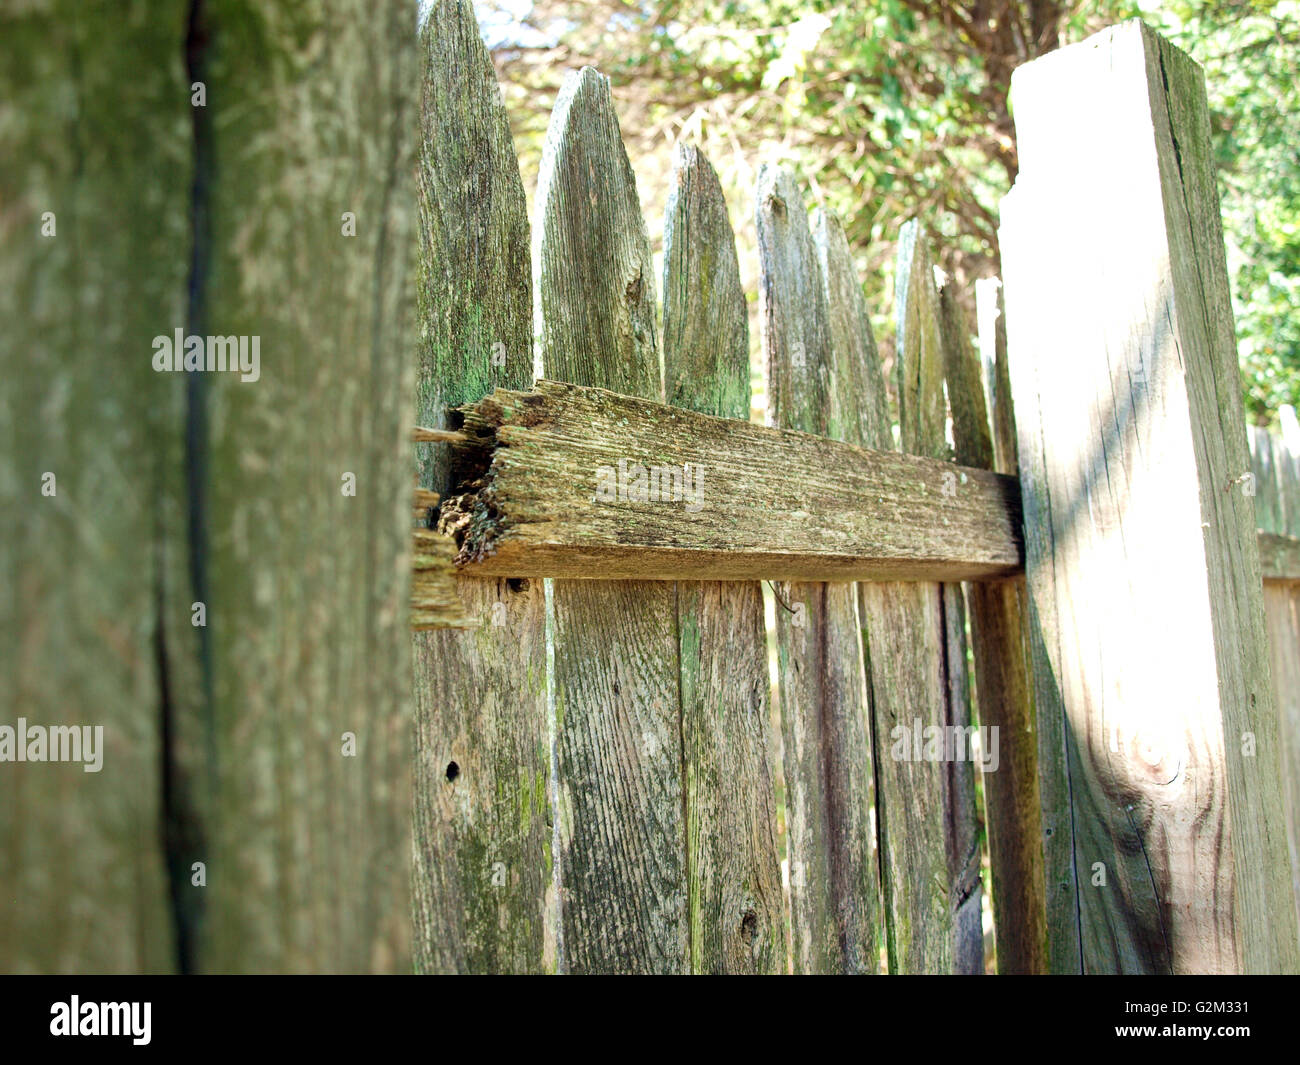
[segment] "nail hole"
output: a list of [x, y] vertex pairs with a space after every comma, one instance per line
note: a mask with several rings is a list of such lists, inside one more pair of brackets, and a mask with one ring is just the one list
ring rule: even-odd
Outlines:
[[459, 776], [460, 770], [458, 765], [454, 760], [448, 764], [446, 771], [446, 778], [449, 782], [453, 781]]

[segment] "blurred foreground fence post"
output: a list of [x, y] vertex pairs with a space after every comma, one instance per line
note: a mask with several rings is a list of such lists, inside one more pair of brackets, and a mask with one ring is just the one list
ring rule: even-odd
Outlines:
[[415, 38], [410, 4], [328, 0], [307, 10], [205, 3], [31, 4], [2, 18], [7, 57], [0, 74], [0, 226], [6, 250], [0, 270], [0, 513], [0, 727], [102, 729], [95, 772], [74, 761], [0, 761], [0, 970], [22, 972], [250, 971], [400, 971], [409, 970], [411, 365], [409, 322]]
[[[1029, 590], [1042, 636], [1034, 672], [1060, 689], [1070, 818], [1044, 817], [1062, 829], [1044, 842], [1048, 849], [1073, 848], [1074, 894], [1048, 891], [1052, 966], [1094, 972], [1297, 971], [1297, 937], [1281, 796], [1279, 728], [1270, 677], [1248, 453], [1203, 79], [1195, 64], [1139, 22], [1129, 22], [1018, 69], [1012, 83], [1022, 171], [1003, 207], [1002, 238], [1011, 380], [1017, 419]], [[1049, 870], [1072, 868], [1048, 855]]]

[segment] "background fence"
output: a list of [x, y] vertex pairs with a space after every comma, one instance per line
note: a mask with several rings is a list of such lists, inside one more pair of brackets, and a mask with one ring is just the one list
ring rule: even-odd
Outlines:
[[1274, 696], [1278, 711], [1282, 752], [1286, 823], [1297, 902], [1300, 906], [1300, 581], [1296, 580], [1295, 540], [1300, 537], [1300, 432], [1293, 409], [1282, 410], [1283, 434], [1274, 435], [1256, 426], [1251, 426], [1250, 443], [1257, 519], [1262, 535], [1260, 545], [1264, 574], [1264, 602], [1268, 634]]

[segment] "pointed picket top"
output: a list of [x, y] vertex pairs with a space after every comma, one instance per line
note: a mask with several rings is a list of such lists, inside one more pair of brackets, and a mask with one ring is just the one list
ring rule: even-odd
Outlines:
[[760, 262], [759, 303], [767, 375], [769, 424], [824, 435], [829, 427], [830, 376], [832, 345], [826, 295], [803, 200], [791, 172], [766, 163], [759, 170], [756, 193], [756, 216]]
[[947, 391], [953, 422], [954, 457], [959, 464], [991, 470], [994, 465], [994, 449], [979, 359], [970, 342], [970, 335], [964, 313], [960, 305], [955, 283], [949, 280], [939, 290], [940, 337]]
[[[435, 0], [421, 31], [421, 48], [424, 54], [421, 113], [422, 145], [417, 170], [422, 219], [419, 234], [422, 266], [418, 274], [418, 308], [422, 324], [417, 389], [416, 424], [444, 428], [449, 409], [482, 397], [496, 387], [527, 388], [532, 380], [532, 293], [529, 232], [523, 183], [495, 71], [468, 0]], [[439, 446], [420, 446], [422, 485], [436, 491], [445, 491], [447, 448]]]
[[638, 198], [635, 178], [622, 140], [608, 79], [589, 66], [566, 76], [549, 123], [539, 173], [534, 263], [539, 290], [537, 331], [545, 377], [653, 399], [662, 396], [658, 360], [655, 286], [649, 241]]
[[734, 236], [722, 190], [713, 167], [697, 147], [679, 143], [674, 154], [674, 169], [664, 221], [664, 350], [665, 390], [668, 403], [721, 417], [748, 418], [750, 402], [750, 386], [747, 307], [739, 272]]
[[814, 210], [812, 228], [827, 296], [832, 339], [833, 367], [831, 425], [829, 435], [847, 442], [880, 450], [893, 450], [894, 446], [883, 373], [866, 303], [842, 226], [833, 213], [819, 207]]
[[944, 371], [940, 340], [938, 294], [926, 239], [919, 222], [912, 219], [900, 230], [897, 262], [896, 285], [897, 340], [896, 363], [901, 445], [905, 453], [940, 458], [947, 458], [943, 382]]
[[[561, 905], [561, 972], [687, 972], [690, 964], [677, 631], [674, 586], [671, 582], [556, 580], [552, 586], [550, 640], [554, 657], [553, 685], [558, 809], [554, 852]], [[540, 171], [536, 210], [537, 333], [546, 377], [652, 399], [661, 398], [652, 258], [634, 177], [620, 134], [608, 80], [589, 67], [566, 78], [548, 128]], [[615, 463], [620, 456], [608, 453], [601, 461]]]
[[1005, 314], [1003, 308], [1001, 280], [995, 277], [977, 279], [975, 286], [979, 343], [987, 403], [991, 418], [995, 461], [994, 470], [1015, 476], [1018, 469], [1014, 408], [1011, 395], [1006, 342]]

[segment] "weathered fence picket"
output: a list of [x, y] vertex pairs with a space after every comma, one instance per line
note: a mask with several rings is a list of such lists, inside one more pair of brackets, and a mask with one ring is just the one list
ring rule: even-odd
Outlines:
[[[961, 585], [916, 583], [865, 586], [863, 628], [871, 674], [872, 709], [877, 746], [877, 810], [891, 972], [983, 972], [979, 851], [975, 831], [972, 763], [928, 760], [930, 729], [950, 737], [954, 728], [969, 726], [970, 709]], [[901, 450], [911, 453], [947, 458], [938, 296], [929, 255], [919, 224], [911, 222], [900, 233], [896, 281], [897, 346], [896, 353]]]
[[[980, 724], [1000, 728], [998, 769], [983, 776], [998, 973], [1036, 973], [1050, 970], [1050, 947], [1047, 928], [1047, 880], [1045, 859], [1056, 827], [1044, 825], [1039, 768], [1038, 687], [1035, 682], [1028, 595], [1023, 574], [1006, 580], [970, 583], [966, 589], [972, 613], [971, 624]], [[990, 420], [993, 469], [1012, 476], [1018, 472], [1014, 411], [1011, 397], [1000, 280], [987, 277], [976, 282], [976, 301], [983, 384]], [[960, 434], [955, 431], [958, 461], [966, 455]], [[1064, 881], [1072, 905], [1073, 877]]]
[[[831, 345], [829, 421], [827, 436], [860, 446], [892, 450], [893, 444], [883, 374], [865, 300], [841, 223], [831, 212], [819, 207], [812, 214], [812, 233], [827, 303]], [[853, 743], [845, 752], [850, 764], [840, 771], [837, 786], [846, 791], [838, 804], [850, 810], [853, 818], [868, 817], [866, 825], [854, 827], [857, 834], [866, 833], [869, 849], [851, 866], [856, 878], [847, 889], [857, 892], [856, 911], [862, 932], [864, 954], [870, 956], [866, 971], [879, 972], [885, 912], [881, 893], [876, 760], [883, 756], [877, 737], [873, 736], [871, 679], [866, 645], [861, 636], [871, 598], [870, 585], [857, 584], [854, 591], [866, 697], [860, 706], [852, 701], [842, 712], [846, 720], [841, 729]], [[847, 713], [860, 711], [861, 716], [849, 721]]]
[[[875, 879], [869, 817], [870, 750], [861, 654], [852, 583], [780, 583], [775, 585], [780, 706], [783, 739], [793, 962], [796, 973], [871, 972], [877, 970]], [[827, 297], [803, 201], [789, 172], [766, 166], [759, 172], [756, 203], [760, 256], [760, 321], [768, 374], [769, 423], [823, 435], [827, 432], [833, 352]]]
[[[834, 215], [820, 207], [813, 211], [812, 231], [827, 302], [831, 336], [830, 435], [850, 443], [882, 450], [894, 449], [884, 378], [865, 300], [842, 226]], [[871, 951], [870, 972], [878, 972], [882, 941], [887, 939], [883, 898], [881, 894], [879, 840], [881, 809], [876, 786], [880, 771], [875, 762], [885, 756], [879, 735], [873, 735], [873, 692], [869, 648], [862, 634], [875, 615], [874, 606], [879, 599], [872, 584], [854, 586], [867, 696], [863, 706], [863, 754], [849, 753], [863, 760], [857, 775], [847, 775], [845, 785], [860, 792], [853, 799], [853, 809], [871, 811], [869, 862], [871, 877], [868, 881], [863, 870], [859, 887], [865, 951]]]
[[1240, 489], [1249, 465], [1203, 83], [1196, 64], [1135, 21], [1018, 69], [1012, 84], [1022, 171], [1003, 208], [1002, 249], [1030, 589], [1054, 678], [1062, 695], [1083, 971], [1294, 971], [1300, 963], [1281, 800], [1278, 722], [1268, 671], [1253, 500]]
[[[1027, 651], [1024, 578], [966, 584], [980, 726], [996, 747], [996, 761], [987, 762], [983, 776], [998, 973], [1034, 973], [1046, 970], [1045, 907], [1032, 675]], [[995, 469], [999, 447], [995, 447], [980, 359], [970, 347], [968, 329], [954, 283], [949, 279], [940, 290], [941, 332], [947, 391], [952, 412], [954, 456], [959, 464]], [[1002, 436], [1001, 461], [1011, 466], [998, 472], [1012, 472], [1015, 465], [1014, 420], [1005, 383], [998, 388], [999, 374], [1005, 382], [1005, 334], [996, 318], [988, 323], [994, 422]]]
[[[983, 676], [997, 686], [1027, 675], [1029, 720], [1007, 722], [1009, 728], [1030, 730], [1034, 735], [1036, 751], [1023, 750], [1016, 731], [1008, 739], [1008, 777], [986, 783], [990, 853], [994, 886], [993, 903], [1000, 972], [1003, 961], [1002, 943], [1010, 936], [1007, 954], [1008, 965], [1033, 971], [1076, 972], [1081, 968], [1075, 864], [1067, 760], [1072, 756], [1066, 744], [1064, 709], [1024, 575], [1014, 578], [1016, 604], [1006, 604], [1008, 627], [1011, 611], [1019, 614], [1020, 627], [1005, 636], [1020, 645], [1017, 653], [1025, 663], [1004, 675], [985, 664], [982, 674], [977, 657], [977, 686]], [[1001, 280], [989, 278], [976, 282], [978, 327], [986, 390], [991, 411], [996, 469], [1007, 474], [1019, 474], [1016, 425], [1010, 379]], [[1030, 899], [1041, 894], [1041, 900], [999, 920], [999, 880], [1006, 882], [1007, 893]], [[1012, 687], [1006, 706], [1025, 706], [1026, 696]], [[1037, 535], [1037, 530], [1026, 530], [1026, 537]]]
[[842, 225], [832, 213], [819, 206], [812, 213], [812, 230], [828, 304], [833, 359], [832, 363], [829, 436], [858, 446], [886, 452], [894, 449], [885, 382], [867, 305]]
[[[413, 896], [415, 964], [421, 972], [539, 972], [554, 966], [554, 932], [548, 933], [551, 847], [544, 599], [541, 579], [457, 579], [457, 592], [473, 627], [469, 630], [414, 633], [415, 751]], [[437, 0], [420, 34], [424, 65], [419, 167], [420, 256], [417, 274], [420, 320], [416, 419], [422, 425], [442, 429], [455, 423], [454, 408], [497, 387], [526, 387], [532, 380], [531, 248], [522, 181], [494, 70], [467, 0]], [[418, 446], [421, 484], [446, 497], [451, 484], [452, 448], [432, 442]]]
[[[1268, 632], [1274, 696], [1278, 713], [1284, 788], [1283, 794], [1296, 904], [1300, 914], [1300, 580], [1278, 581], [1265, 579], [1263, 590], [1265, 621]], [[1259, 426], [1251, 426], [1250, 442], [1256, 517], [1259, 530], [1279, 536], [1300, 537], [1300, 445], [1300, 441], [1270, 434]]]
[[[683, 766], [676, 602], [671, 582], [555, 580], [549, 619], [554, 649], [555, 740], [558, 750], [558, 861], [563, 942], [560, 967], [567, 972], [683, 972], [689, 968], [689, 915], [682, 800]], [[539, 179], [535, 249], [539, 338], [544, 373], [568, 382], [605, 387], [626, 394], [657, 399], [662, 395], [656, 334], [656, 294], [650, 250], [632, 171], [622, 142], [607, 79], [589, 67], [568, 76], [556, 103], [546, 138]], [[616, 468], [623, 455], [596, 456], [599, 464]]]
[[[690, 936], [692, 973], [779, 973], [786, 968], [786, 919], [780, 872], [771, 741], [767, 647], [761, 584], [753, 582], [678, 582], [675, 587], [679, 663]], [[712, 167], [697, 148], [679, 145], [664, 226], [663, 355], [666, 395], [672, 404], [721, 417], [748, 419], [750, 404], [748, 320], [733, 234], [721, 188]], [[727, 523], [731, 517], [705, 505], [716, 521]], [[716, 472], [704, 467], [706, 500], [709, 477]]]

